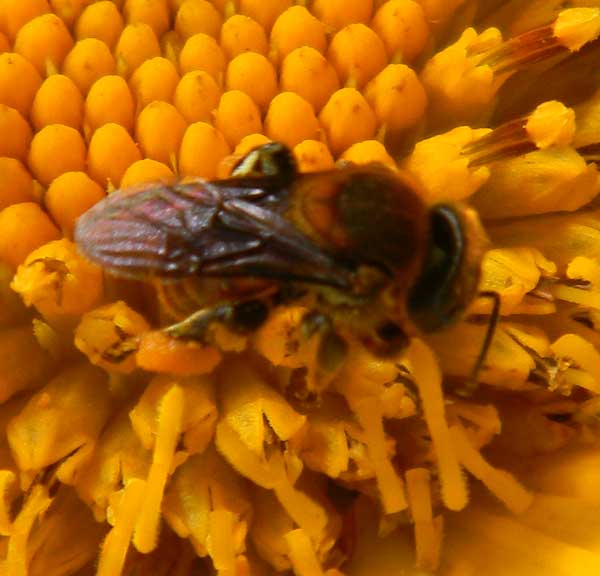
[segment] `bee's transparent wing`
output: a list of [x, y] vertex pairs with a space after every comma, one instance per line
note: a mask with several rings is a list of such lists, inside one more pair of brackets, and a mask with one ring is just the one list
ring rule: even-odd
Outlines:
[[82, 253], [115, 275], [142, 278], [155, 276], [162, 278], [180, 278], [192, 275], [219, 277], [250, 276], [325, 284], [343, 289], [349, 287], [352, 268], [342, 264], [303, 234], [283, 214], [287, 195], [261, 185], [261, 179], [231, 180], [224, 183], [196, 182], [176, 185], [152, 184], [113, 193], [78, 219], [75, 238]]

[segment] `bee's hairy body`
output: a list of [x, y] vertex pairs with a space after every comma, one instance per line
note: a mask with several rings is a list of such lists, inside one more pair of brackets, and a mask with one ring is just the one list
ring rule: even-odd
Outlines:
[[350, 332], [376, 352], [383, 355], [404, 345], [407, 337], [419, 332], [436, 330], [458, 319], [475, 296], [485, 237], [475, 212], [461, 205], [425, 206], [416, 183], [407, 176], [378, 165], [348, 166], [328, 172], [297, 174], [290, 151], [274, 142], [254, 150], [238, 164], [231, 179], [213, 182], [195, 181], [168, 186], [159, 184], [114, 194], [80, 219], [75, 236], [84, 254], [118, 275], [158, 279], [161, 297], [176, 323], [166, 329], [174, 337], [205, 339], [213, 322], [222, 322], [239, 331], [251, 331], [264, 322], [273, 306], [293, 303], [306, 307], [309, 325], [318, 327], [322, 338]]

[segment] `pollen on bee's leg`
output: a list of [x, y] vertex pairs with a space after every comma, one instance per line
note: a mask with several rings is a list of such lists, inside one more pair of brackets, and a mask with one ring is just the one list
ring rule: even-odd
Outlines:
[[157, 543], [161, 513], [161, 505], [165, 486], [171, 470], [172, 463], [182, 426], [183, 404], [183, 390], [178, 386], [173, 386], [165, 395], [159, 407], [158, 426], [152, 462], [148, 476], [144, 498], [144, 505], [136, 521], [133, 542], [136, 548], [141, 552], [146, 553], [152, 551]]
[[428, 426], [438, 464], [442, 491], [442, 499], [446, 507], [452, 510], [460, 510], [466, 506], [468, 499], [467, 488], [449, 431], [444, 408], [444, 400], [441, 386], [442, 380], [441, 374], [437, 361], [432, 352], [423, 342], [414, 339], [411, 343], [407, 356], [410, 361], [411, 369], [414, 379], [417, 384], [422, 403], [424, 415]]
[[121, 574], [135, 525], [136, 519], [144, 503], [146, 490], [146, 482], [140, 479], [134, 478], [127, 483], [123, 491], [118, 508], [115, 512], [115, 519], [113, 528], [108, 534], [101, 548], [97, 576], [112, 576], [116, 574]]
[[438, 524], [433, 517], [432, 508], [430, 474], [426, 468], [414, 468], [406, 472], [406, 479], [410, 511], [414, 522], [416, 553], [416, 565], [419, 569], [436, 571], [438, 565], [441, 548], [441, 530], [437, 530]]
[[508, 472], [494, 468], [482, 456], [479, 451], [472, 446], [464, 429], [460, 424], [450, 426], [450, 433], [452, 444], [462, 465], [472, 474], [484, 483], [488, 489], [514, 513], [522, 513], [529, 507], [532, 501], [532, 495]]
[[215, 347], [202, 345], [193, 341], [184, 341], [169, 337], [164, 331], [153, 331], [142, 334], [140, 338], [139, 348], [136, 354], [136, 362], [138, 367], [150, 372], [169, 373], [179, 375], [205, 374], [212, 371], [216, 365], [220, 363], [222, 355]]

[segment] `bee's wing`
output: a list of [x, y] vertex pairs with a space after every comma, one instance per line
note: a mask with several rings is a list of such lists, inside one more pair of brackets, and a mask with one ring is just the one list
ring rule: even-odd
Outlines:
[[151, 276], [166, 278], [179, 278], [192, 275], [209, 276], [252, 276], [319, 283], [348, 288], [352, 269], [342, 264], [299, 231], [280, 212], [282, 207], [270, 191], [267, 199], [258, 186], [234, 189], [199, 181], [192, 184], [170, 186], [154, 184], [132, 190], [114, 192], [79, 218], [75, 233], [76, 242], [84, 255], [116, 275], [143, 278]]

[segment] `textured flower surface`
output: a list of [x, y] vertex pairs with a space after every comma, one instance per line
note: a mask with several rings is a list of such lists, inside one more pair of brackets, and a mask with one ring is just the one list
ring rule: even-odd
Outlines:
[[[598, 161], [600, 145], [600, 0], [0, 0], [0, 573], [11, 576], [118, 575], [323, 576], [396, 574], [574, 576], [600, 574], [600, 217]], [[279, 306], [256, 332], [245, 336], [215, 325], [209, 344], [173, 339], [159, 329], [181, 304], [199, 306], [212, 287], [176, 288], [114, 278], [83, 258], [73, 240], [76, 218], [116, 189], [179, 178], [224, 178], [251, 149], [274, 139], [290, 146], [303, 173], [331, 169], [338, 163], [380, 163], [418, 179], [426, 203], [466, 201], [478, 211], [491, 242], [482, 262], [481, 290], [500, 295], [500, 318], [475, 387], [470, 380], [490, 324], [490, 299], [476, 298], [462, 322], [432, 335], [411, 340], [401, 354], [381, 359], [348, 336], [349, 356], [324, 384], [318, 369], [319, 336], [303, 332], [304, 307]]]

